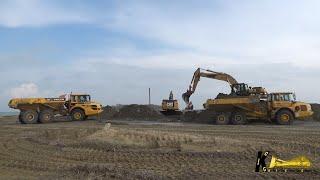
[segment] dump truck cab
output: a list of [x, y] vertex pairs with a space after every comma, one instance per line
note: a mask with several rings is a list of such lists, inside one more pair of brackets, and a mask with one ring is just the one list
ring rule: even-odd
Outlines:
[[309, 117], [313, 115], [313, 112], [311, 108], [311, 105], [307, 103], [297, 101], [296, 98], [295, 94], [291, 92], [281, 92], [277, 93], [272, 93], [268, 94], [268, 99], [267, 97], [268, 104], [268, 108], [270, 111], [271, 119], [275, 121], [279, 124], [289, 124], [295, 119], [303, 119]]
[[102, 105], [96, 102], [92, 101], [91, 100], [91, 96], [88, 94], [70, 94], [69, 99], [70, 100], [67, 100], [65, 104], [71, 116], [74, 120], [81, 120], [85, 119], [89, 116], [91, 116], [99, 114], [102, 112]]

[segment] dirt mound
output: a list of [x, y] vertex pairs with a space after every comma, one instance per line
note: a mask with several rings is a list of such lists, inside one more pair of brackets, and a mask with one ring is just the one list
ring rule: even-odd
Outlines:
[[319, 121], [320, 121], [320, 104], [311, 104], [312, 108], [313, 112], [314, 110], [313, 118], [314, 120]]
[[103, 109], [102, 116], [104, 119], [112, 119], [117, 112], [118, 112], [116, 108], [113, 106], [107, 106], [109, 105], [105, 106]]
[[160, 112], [160, 106], [154, 105], [144, 105], [133, 104], [129, 105], [125, 105], [109, 106], [104, 107], [104, 112], [102, 113], [102, 117], [106, 119], [111, 119], [134, 120], [158, 120], [167, 119]]

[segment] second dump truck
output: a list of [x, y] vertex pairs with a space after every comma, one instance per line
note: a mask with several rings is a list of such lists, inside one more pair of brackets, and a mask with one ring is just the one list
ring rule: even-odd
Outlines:
[[23, 124], [48, 123], [52, 121], [55, 115], [67, 116], [71, 116], [72, 120], [85, 120], [89, 116], [96, 116], [102, 112], [102, 105], [98, 103], [91, 101], [91, 96], [87, 94], [70, 94], [68, 100], [64, 97], [54, 98], [16, 98], [10, 100], [8, 106], [11, 108], [20, 110], [19, 121]]
[[289, 125], [296, 119], [303, 119], [312, 116], [313, 112], [310, 104], [296, 101], [294, 93], [289, 92], [269, 93], [262, 87], [250, 87], [244, 83], [238, 83], [235, 78], [228, 74], [209, 70], [205, 70], [198, 68], [195, 72], [188, 90], [182, 96], [186, 104], [189, 104], [189, 98], [194, 92], [201, 77], [203, 77], [220, 80], [228, 82], [231, 88], [230, 94], [224, 94], [220, 93], [215, 99], [208, 99], [204, 104], [205, 111], [212, 112], [212, 121], [219, 125], [230, 124], [234, 124], [238, 125], [245, 124], [250, 120], [259, 119], [264, 119], [269, 120], [281, 125]]

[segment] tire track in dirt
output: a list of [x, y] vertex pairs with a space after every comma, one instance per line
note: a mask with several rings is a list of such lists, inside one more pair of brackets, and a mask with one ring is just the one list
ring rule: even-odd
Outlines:
[[[283, 159], [295, 156], [297, 152], [305, 153], [311, 157], [310, 149], [316, 148], [320, 143], [319, 137], [320, 132], [311, 127], [283, 127], [266, 125], [252, 126], [225, 126], [195, 125], [189, 124], [185, 126], [153, 125], [136, 124], [132, 125], [117, 125], [116, 127], [129, 132], [124, 138], [136, 141], [148, 141], [147, 135], [139, 134], [130, 134], [130, 131], [154, 131], [166, 135], [158, 141], [167, 142], [185, 142], [179, 149], [175, 146], [153, 147], [143, 147], [134, 145], [120, 144], [113, 142], [103, 142], [92, 139], [85, 139], [103, 127], [103, 125], [94, 125], [92, 121], [74, 124], [68, 123], [57, 124], [58, 128], [52, 125], [41, 125], [41, 129], [37, 126], [5, 125], [11, 128], [0, 128], [0, 174], [11, 175], [15, 168], [17, 175], [27, 174], [31, 177], [40, 177], [45, 175], [52, 179], [61, 178], [80, 178], [105, 179], [105, 178], [128, 179], [210, 179], [214, 178], [219, 179], [231, 178], [240, 179], [277, 179], [290, 178], [294, 179], [307, 178], [320, 178], [318, 170], [302, 174], [297, 172], [281, 173], [253, 173], [257, 150], [273, 150]], [[184, 134], [193, 137], [204, 137], [204, 140], [184, 140]], [[315, 168], [319, 168], [319, 164], [316, 158], [313, 158]], [[86, 128], [90, 124], [95, 126]], [[166, 134], [175, 134], [172, 137]]]

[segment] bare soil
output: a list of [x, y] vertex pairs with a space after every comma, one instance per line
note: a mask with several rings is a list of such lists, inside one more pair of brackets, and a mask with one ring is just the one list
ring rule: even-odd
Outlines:
[[[166, 123], [139, 121], [112, 121], [108, 124], [93, 120], [74, 122], [65, 121], [45, 124], [24, 125], [18, 124], [15, 117], [0, 117], [0, 179], [214, 179], [320, 179], [320, 122], [309, 121], [305, 122], [297, 122], [290, 126], [282, 126], [259, 123], [243, 126], [220, 126], [204, 124], [180, 123]], [[280, 158], [286, 160], [299, 155], [307, 155], [313, 163], [312, 170], [303, 173], [299, 172], [281, 172], [259, 173], [254, 172], [257, 150], [268, 150]]]

